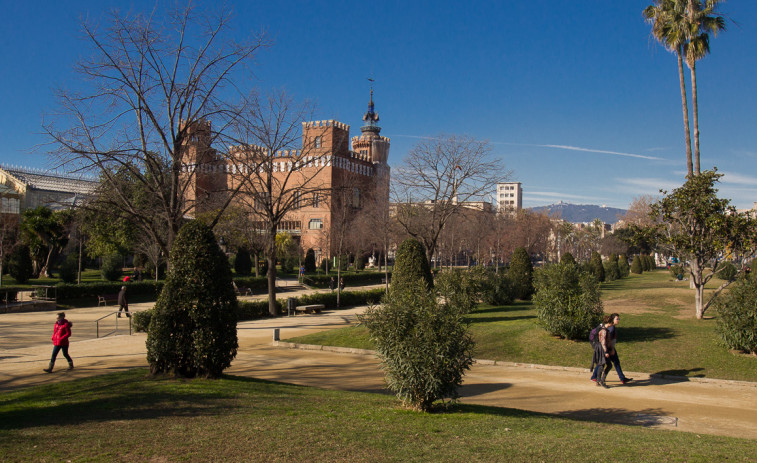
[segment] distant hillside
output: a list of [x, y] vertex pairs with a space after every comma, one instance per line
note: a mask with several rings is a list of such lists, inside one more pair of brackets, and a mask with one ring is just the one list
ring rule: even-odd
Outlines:
[[606, 223], [612, 224], [618, 221], [618, 216], [624, 215], [627, 211], [622, 209], [592, 205], [578, 205], [560, 202], [561, 203], [545, 206], [531, 208], [529, 209], [538, 212], [546, 211], [550, 216], [559, 217], [568, 222], [575, 223], [591, 222], [597, 218]]

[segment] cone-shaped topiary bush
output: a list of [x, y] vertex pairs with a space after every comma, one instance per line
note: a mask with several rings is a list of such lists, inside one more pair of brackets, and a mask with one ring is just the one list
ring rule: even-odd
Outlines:
[[568, 264], [575, 264], [577, 263], [574, 257], [570, 252], [563, 253], [559, 263]]
[[397, 250], [391, 282], [391, 290], [398, 290], [422, 278], [429, 288], [433, 287], [433, 280], [424, 247], [419, 241], [409, 238], [402, 242]]
[[314, 250], [311, 248], [307, 250], [305, 258], [304, 263], [305, 272], [310, 273], [314, 273], [316, 270], [316, 265], [315, 254]]
[[513, 285], [515, 291], [515, 295], [518, 299], [525, 300], [530, 299], [534, 291], [533, 280], [533, 266], [530, 258], [525, 248], [519, 247], [513, 253], [511, 260], [508, 276]]
[[621, 255], [618, 260], [618, 266], [621, 278], [625, 278], [625, 277], [629, 276], [630, 271], [630, 267], [628, 263], [627, 257], [625, 255]]
[[631, 273], [637, 274], [641, 274], [643, 271], [642, 260], [642, 256], [638, 255], [634, 257], [634, 258], [630, 269]]
[[26, 284], [33, 274], [33, 263], [31, 257], [30, 248], [24, 244], [17, 244], [12, 251], [8, 263], [8, 273], [15, 279], [18, 284]]
[[599, 283], [605, 281], [605, 272], [601, 256], [597, 251], [593, 251], [590, 258], [590, 263], [591, 271], [594, 276]]
[[163, 289], [156, 303], [148, 331], [147, 346], [147, 357], [152, 374], [171, 373], [186, 377], [202, 376], [209, 377], [219, 377], [235, 357], [238, 345], [236, 327], [237, 300], [232, 284], [230, 267], [211, 230], [197, 220], [182, 227], [171, 250], [170, 269]]
[[252, 262], [249, 251], [246, 248], [242, 247], [237, 250], [236, 256], [234, 260], [234, 269], [237, 275], [245, 276], [250, 274], [252, 269]]

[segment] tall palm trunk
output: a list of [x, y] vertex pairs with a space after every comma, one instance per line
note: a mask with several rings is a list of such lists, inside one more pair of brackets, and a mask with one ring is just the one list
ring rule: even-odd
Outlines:
[[678, 61], [679, 80], [681, 92], [683, 117], [684, 123], [686, 148], [687, 170], [689, 176], [693, 176], [693, 169], [692, 152], [690, 128], [689, 119], [686, 88], [683, 65], [682, 47], [679, 46], [676, 53]]
[[694, 171], [697, 176], [701, 173], [700, 166], [700, 148], [699, 139], [698, 116], [697, 88], [696, 71], [696, 60], [691, 60], [690, 66], [690, 71], [692, 87], [692, 112], [693, 118], [694, 140]]

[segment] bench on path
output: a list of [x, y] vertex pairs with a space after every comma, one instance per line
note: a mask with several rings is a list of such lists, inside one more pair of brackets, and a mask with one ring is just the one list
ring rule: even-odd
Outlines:
[[296, 306], [294, 314], [295, 316], [297, 312], [302, 312], [306, 314], [315, 314], [320, 312], [325, 309], [325, 304], [311, 304], [309, 305], [304, 305]]
[[105, 305], [107, 306], [109, 302], [116, 303], [118, 300], [118, 295], [117, 293], [115, 294], [108, 294], [98, 295], [98, 306]]
[[238, 296], [249, 296], [253, 295], [251, 288], [245, 287], [235, 287], [235, 291]]

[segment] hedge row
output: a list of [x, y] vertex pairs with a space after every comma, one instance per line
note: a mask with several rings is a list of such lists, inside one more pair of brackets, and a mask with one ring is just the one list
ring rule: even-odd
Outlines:
[[[382, 272], [364, 272], [362, 273], [358, 273], [342, 274], [341, 276], [344, 280], [346, 286], [362, 286], [376, 284], [382, 284], [386, 275]], [[336, 273], [326, 275], [306, 275], [305, 278], [306, 284], [313, 287], [320, 288], [327, 288], [332, 277], [336, 278]], [[390, 271], [389, 276], [391, 280], [391, 272]]]
[[[340, 304], [341, 308], [353, 306], [379, 303], [386, 292], [381, 288], [363, 291], [345, 291], [341, 293]], [[239, 321], [255, 320], [269, 316], [268, 300], [262, 301], [238, 301], [237, 317]], [[297, 305], [324, 304], [327, 310], [337, 308], [336, 302], [337, 292], [315, 293], [295, 298]], [[152, 310], [134, 312], [133, 326], [136, 331], [146, 331], [152, 315]], [[286, 299], [277, 299], [276, 303], [279, 315], [285, 313]]]
[[89, 297], [95, 298], [100, 295], [111, 294], [117, 294], [120, 290], [121, 286], [126, 285], [129, 297], [140, 296], [146, 296], [156, 300], [163, 287], [163, 281], [145, 280], [125, 283], [121, 282], [100, 282], [76, 284], [60, 283], [56, 284], [56, 297], [59, 302], [75, 299], [81, 299]]

